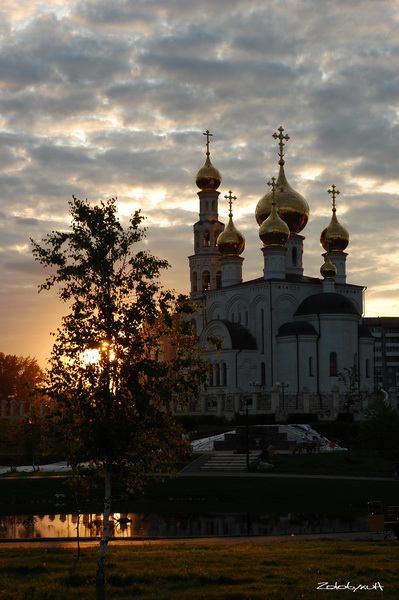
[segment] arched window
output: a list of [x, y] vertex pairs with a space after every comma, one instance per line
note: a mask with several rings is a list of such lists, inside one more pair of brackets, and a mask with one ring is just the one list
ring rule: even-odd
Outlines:
[[193, 272], [192, 283], [193, 292], [197, 292], [198, 286], [198, 279], [197, 272]]
[[309, 376], [313, 376], [313, 357], [309, 357], [308, 360], [308, 374]]
[[202, 274], [202, 290], [205, 291], [209, 291], [210, 289], [210, 272], [208, 271], [204, 271]]
[[215, 212], [216, 208], [215, 209], [216, 205], [215, 200], [213, 200], [212, 203], [212, 211]]
[[198, 248], [199, 246], [199, 232], [197, 231], [195, 231], [195, 248]]
[[226, 363], [223, 362], [221, 366], [221, 385], [223, 386], [227, 386], [227, 367]]
[[266, 385], [266, 367], [264, 362], [262, 362], [261, 365], [261, 377], [260, 375], [261, 384], [262, 386]]
[[222, 275], [221, 271], [217, 271], [216, 276], [216, 285], [217, 289], [220, 289], [222, 286]]
[[209, 247], [210, 245], [210, 235], [208, 230], [205, 230], [203, 233], [203, 246], [205, 247]]
[[294, 247], [292, 249], [292, 266], [296, 266], [297, 262], [297, 249], [298, 248]]
[[331, 352], [330, 355], [330, 376], [337, 376], [338, 372], [337, 363], [337, 356], [336, 352]]
[[220, 365], [218, 364], [216, 364], [215, 369], [215, 384], [216, 386], [220, 386]]

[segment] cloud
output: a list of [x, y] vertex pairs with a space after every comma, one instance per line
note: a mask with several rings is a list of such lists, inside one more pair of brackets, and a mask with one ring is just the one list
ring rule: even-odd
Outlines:
[[271, 136], [282, 123], [291, 138], [286, 146], [286, 173], [290, 184], [307, 198], [312, 213], [305, 231], [305, 274], [318, 277], [323, 252], [318, 240], [331, 215], [331, 199], [327, 191], [334, 182], [341, 191], [337, 201], [339, 219], [349, 231], [348, 281], [367, 286], [374, 313], [380, 299], [384, 312], [398, 309], [397, 249], [398, 195], [398, 77], [397, 5], [389, 0], [317, 1], [275, 0], [262, 4], [254, 0], [203, 0], [200, 4], [183, 0], [102, 0], [78, 1], [10, 0], [0, 8], [0, 233], [0, 270], [3, 282], [2, 351], [43, 356], [49, 348], [48, 331], [54, 330], [64, 309], [55, 296], [35, 293], [46, 273], [33, 261], [28, 240], [67, 226], [68, 200], [74, 195], [94, 201], [117, 195], [123, 221], [134, 208], [141, 208], [149, 226], [147, 245], [155, 255], [168, 259], [173, 266], [164, 275], [165, 286], [188, 291], [189, 281], [187, 256], [193, 251], [192, 224], [197, 220], [198, 202], [195, 174], [205, 161], [204, 130], [212, 130], [211, 159], [224, 176], [219, 201], [220, 218], [226, 223], [227, 205], [224, 196], [230, 188], [237, 198], [234, 208], [235, 224], [246, 236], [244, 275], [247, 280], [262, 275], [263, 262], [254, 211], [258, 199], [268, 190], [267, 181], [278, 172], [278, 147]]

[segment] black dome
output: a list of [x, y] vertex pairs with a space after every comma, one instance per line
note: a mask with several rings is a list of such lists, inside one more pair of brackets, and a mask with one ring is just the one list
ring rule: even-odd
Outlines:
[[359, 337], [373, 337], [373, 335], [369, 329], [369, 328], [364, 325], [359, 325]]
[[317, 335], [317, 333], [313, 326], [309, 323], [305, 321], [296, 321], [290, 322], [284, 324], [280, 327], [278, 332], [278, 336], [301, 335]]
[[351, 314], [361, 317], [357, 309], [351, 300], [340, 294], [336, 293], [321, 293], [310, 296], [303, 301], [298, 308], [294, 316], [300, 316], [314, 314]]
[[231, 339], [232, 349], [250, 349], [256, 350], [257, 348], [256, 340], [247, 328], [246, 328], [241, 324], [237, 323], [233, 323], [227, 320], [221, 319], [220, 322], [224, 324], [228, 331]]

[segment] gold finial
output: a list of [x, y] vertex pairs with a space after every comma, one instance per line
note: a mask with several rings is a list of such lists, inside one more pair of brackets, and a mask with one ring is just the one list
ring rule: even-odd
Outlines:
[[227, 195], [223, 196], [229, 201], [229, 216], [231, 219], [233, 215], [232, 210], [232, 203], [237, 199], [236, 197], [232, 195], [232, 191], [230, 190]]
[[279, 140], [279, 153], [280, 161], [283, 161], [284, 153], [284, 147], [285, 145], [283, 141], [284, 140], [288, 141], [291, 137], [287, 135], [283, 135], [284, 128], [281, 125], [277, 130], [281, 133], [277, 134], [276, 131], [272, 136], [274, 139]]
[[213, 135], [209, 130], [205, 130], [207, 131], [202, 134], [205, 135], [207, 139], [206, 144], [207, 149], [206, 154], [208, 157], [210, 154], [210, 137], [214, 136]]
[[335, 202], [336, 196], [340, 194], [340, 192], [336, 187], [334, 183], [331, 187], [332, 189], [327, 190], [329, 194], [332, 194], [332, 201], [333, 207], [332, 209], [335, 214], [336, 211], [336, 204]]

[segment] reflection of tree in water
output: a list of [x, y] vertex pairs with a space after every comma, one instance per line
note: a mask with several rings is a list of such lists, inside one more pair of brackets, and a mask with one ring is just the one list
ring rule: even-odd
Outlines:
[[[311, 533], [323, 533], [367, 530], [367, 516], [337, 519], [324, 515], [291, 513], [286, 515], [208, 514], [198, 515], [164, 515], [131, 513], [127, 514], [113, 513], [111, 536], [120, 538], [135, 537], [164, 537], [228, 535], [293, 535]], [[76, 537], [77, 515], [64, 515], [24, 516], [0, 516], [0, 538], [18, 539], [23, 538], [31, 539], [46, 537]], [[82, 514], [80, 522], [80, 536], [88, 538], [101, 537], [103, 524], [101, 514]]]

